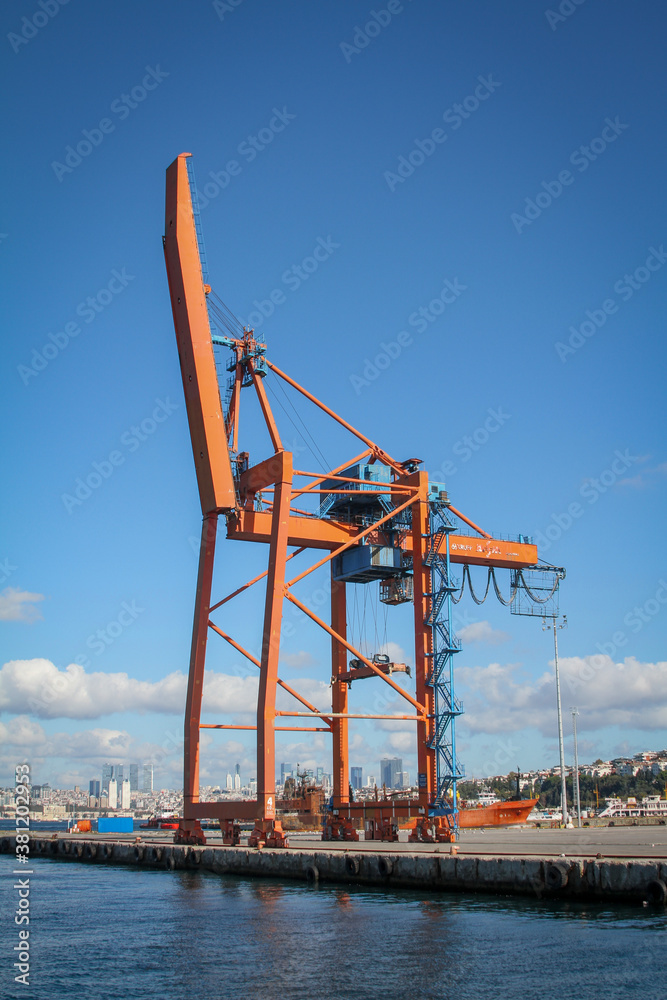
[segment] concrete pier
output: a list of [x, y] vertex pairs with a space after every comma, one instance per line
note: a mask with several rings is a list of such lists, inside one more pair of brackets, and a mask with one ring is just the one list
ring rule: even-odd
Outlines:
[[[355, 883], [388, 887], [426, 890], [437, 893], [451, 892], [517, 894], [531, 897], [626, 902], [640, 905], [646, 902], [664, 906], [667, 899], [667, 860], [664, 844], [653, 842], [653, 857], [603, 857], [600, 851], [590, 852], [598, 844], [576, 844], [576, 851], [558, 851], [535, 835], [524, 838], [519, 831], [496, 831], [482, 846], [480, 833], [457, 846], [457, 853], [450, 853], [449, 845], [421, 845], [368, 843], [328, 843], [294, 840], [290, 848], [281, 850], [222, 847], [213, 843], [200, 847], [177, 846], [157, 831], [128, 836], [101, 834], [31, 834], [30, 857], [47, 857], [54, 860], [98, 864], [130, 865], [159, 869], [198, 869], [214, 873], [320, 882]], [[0, 834], [0, 852], [11, 855], [15, 850], [15, 838], [10, 834]], [[506, 845], [515, 851], [498, 852], [498, 840], [506, 833]], [[543, 847], [541, 855], [528, 848]], [[574, 831], [551, 831], [566, 836]]]

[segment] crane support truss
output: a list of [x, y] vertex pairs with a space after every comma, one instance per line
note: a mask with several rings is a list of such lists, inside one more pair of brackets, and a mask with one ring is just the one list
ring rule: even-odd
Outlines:
[[436, 767], [435, 796], [428, 815], [450, 818], [452, 829], [457, 828], [457, 781], [464, 775], [456, 755], [455, 720], [462, 712], [462, 708], [454, 693], [453, 657], [460, 649], [460, 641], [454, 637], [452, 630], [452, 586], [449, 541], [453, 526], [446, 504], [436, 500], [430, 504], [428, 547], [424, 561], [431, 571], [431, 594], [429, 600], [429, 610], [425, 624], [432, 629], [432, 644], [431, 667], [428, 682], [433, 689], [434, 707], [434, 728], [429, 744], [434, 750]]
[[[354, 837], [353, 824], [363, 818], [372, 837], [393, 835], [398, 817], [412, 825], [412, 839], [451, 839], [457, 828], [456, 784], [463, 773], [456, 757], [455, 722], [462, 709], [454, 694], [453, 657], [460, 647], [452, 632], [452, 564], [509, 568], [518, 580], [522, 569], [537, 567], [537, 550], [530, 540], [494, 539], [451, 505], [442, 485], [430, 483], [418, 460], [399, 462], [264, 357], [266, 349], [247, 328], [240, 337], [212, 335], [208, 317], [201, 228], [189, 178], [187, 154], [181, 154], [167, 170], [165, 256], [203, 519], [185, 718], [184, 812], [176, 840], [205, 843], [200, 819], [219, 818], [227, 843], [238, 842], [238, 821], [255, 820], [250, 846], [285, 846], [287, 842], [275, 806], [275, 732], [331, 732], [333, 743], [333, 800], [324, 835]], [[378, 664], [355, 648], [346, 633], [346, 580], [388, 579], [396, 584], [394, 604], [407, 600], [406, 578], [414, 605], [415, 651], [415, 697]], [[348, 726], [351, 719], [413, 720], [417, 726], [418, 798], [352, 802], [349, 791]], [[362, 442], [365, 450], [325, 474], [293, 469], [292, 453], [285, 450], [262, 382], [270, 370]], [[255, 726], [200, 722], [208, 630], [221, 637], [260, 671]], [[257, 735], [257, 799], [252, 801], [201, 802], [199, 791], [200, 730], [254, 729]], [[284, 599], [327, 633], [331, 641], [332, 710], [321, 710], [277, 675]], [[268, 568], [212, 605], [211, 596], [219, 515], [225, 516], [227, 539], [268, 544]], [[262, 580], [266, 580], [261, 656], [251, 654], [210, 616]], [[353, 713], [349, 709], [349, 654], [364, 676], [379, 677], [407, 704], [405, 714]], [[246, 453], [238, 453], [240, 388], [254, 388], [275, 454], [251, 467]], [[293, 592], [295, 585], [325, 566], [331, 577], [331, 605], [328, 623]], [[212, 343], [230, 348], [233, 356], [228, 368], [233, 374], [223, 415]], [[314, 563], [288, 580], [289, 560], [311, 549], [318, 554]], [[277, 687], [298, 701], [299, 710], [276, 709]], [[275, 725], [283, 718], [310, 721], [312, 725]], [[373, 562], [377, 553], [390, 562]], [[457, 522], [476, 532], [464, 533]]]

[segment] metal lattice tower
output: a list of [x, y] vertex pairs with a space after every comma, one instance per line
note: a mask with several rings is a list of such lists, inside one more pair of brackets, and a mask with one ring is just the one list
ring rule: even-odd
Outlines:
[[457, 782], [465, 775], [456, 754], [455, 720], [464, 711], [454, 692], [454, 654], [460, 652], [460, 641], [454, 637], [452, 630], [452, 593], [456, 588], [452, 584], [449, 548], [449, 535], [454, 529], [445, 503], [441, 501], [430, 502], [430, 536], [425, 562], [431, 569], [431, 585], [430, 610], [425, 623], [432, 628], [432, 659], [428, 682], [434, 693], [434, 730], [429, 745], [436, 753], [436, 783], [435, 796], [429, 810], [431, 816], [450, 816], [452, 827], [457, 827]]

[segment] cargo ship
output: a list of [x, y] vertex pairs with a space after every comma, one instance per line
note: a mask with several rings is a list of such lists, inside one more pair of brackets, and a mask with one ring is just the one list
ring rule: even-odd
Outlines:
[[461, 802], [459, 808], [459, 829], [512, 825], [525, 822], [527, 818], [539, 800], [538, 798], [501, 801], [490, 795], [481, 794], [477, 801]]

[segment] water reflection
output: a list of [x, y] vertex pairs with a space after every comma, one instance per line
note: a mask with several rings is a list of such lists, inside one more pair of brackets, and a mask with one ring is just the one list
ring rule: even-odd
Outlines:
[[[194, 871], [176, 872], [69, 864], [35, 860], [35, 967], [41, 971], [32, 996], [38, 1000], [106, 996], [126, 1000], [175, 1000], [194, 992], [199, 1000], [263, 1000], [276, 994], [283, 1000], [333, 998], [343, 1000], [390, 1000], [407, 995], [413, 1000], [555, 1000], [661, 996], [663, 945], [667, 914], [648, 910], [528, 899], [389, 891], [379, 888], [321, 884], [317, 892], [298, 882], [246, 879]], [[84, 913], [86, 946], [95, 957], [91, 966], [71, 943], [79, 940]], [[11, 861], [0, 856], [0, 875], [10, 875]], [[567, 956], [555, 975], [554, 955]]]

